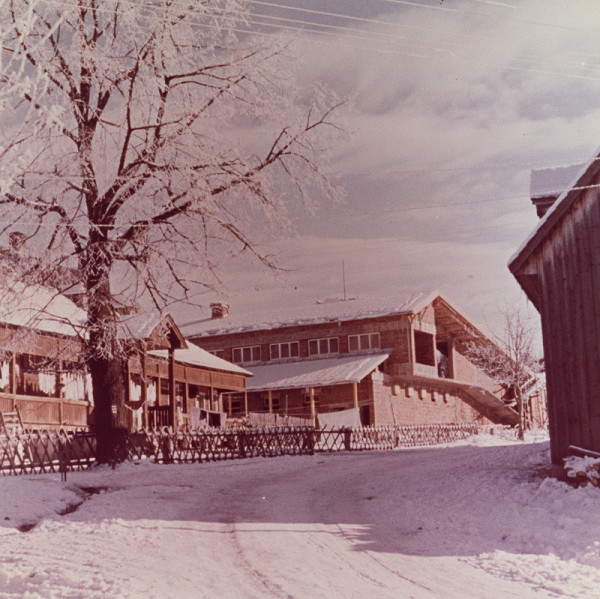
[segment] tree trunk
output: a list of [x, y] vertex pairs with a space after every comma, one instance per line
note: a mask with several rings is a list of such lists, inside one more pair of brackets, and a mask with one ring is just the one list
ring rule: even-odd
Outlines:
[[129, 427], [127, 410], [125, 406], [126, 394], [124, 366], [123, 360], [119, 358], [110, 358], [108, 359], [93, 359], [89, 362], [94, 398], [95, 412], [94, 430], [97, 441], [97, 462], [103, 464], [107, 463], [112, 465], [126, 460], [128, 456], [127, 443]]
[[518, 436], [519, 440], [524, 440], [525, 436], [525, 420], [524, 405], [522, 391], [521, 386], [515, 383], [515, 391], [517, 398], [517, 403], [519, 415], [518, 432]]
[[88, 266], [86, 281], [88, 296], [88, 365], [91, 373], [95, 410], [94, 430], [97, 441], [97, 463], [109, 463], [113, 465], [128, 458], [127, 445], [129, 422], [129, 415], [125, 405], [128, 381], [126, 363], [126, 355], [119, 342], [117, 330], [118, 314], [113, 305], [109, 276], [112, 257], [107, 253], [102, 251], [101, 243], [95, 243], [89, 251]]

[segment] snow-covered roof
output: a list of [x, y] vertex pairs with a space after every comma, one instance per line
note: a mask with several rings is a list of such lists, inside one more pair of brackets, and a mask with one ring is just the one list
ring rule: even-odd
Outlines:
[[124, 316], [119, 324], [118, 334], [120, 338], [147, 339], [157, 327], [161, 326], [162, 320], [161, 316], [157, 311]]
[[161, 314], [156, 311], [146, 313], [140, 313], [122, 316], [118, 326], [118, 336], [122, 339], [133, 339], [142, 340], [150, 343], [150, 348], [157, 349], [165, 349], [172, 345], [174, 349], [178, 349], [186, 347], [186, 342], [177, 325], [169, 314]]
[[350, 356], [300, 361], [252, 367], [253, 377], [246, 382], [248, 391], [270, 390], [327, 386], [349, 383], [357, 383], [361, 381], [389, 357], [390, 352], [382, 352], [375, 354]]
[[183, 324], [179, 327], [185, 337], [206, 336], [264, 330], [272, 328], [288, 327], [365, 318], [373, 318], [395, 314], [410, 314], [418, 311], [439, 294], [435, 292], [430, 294], [418, 293], [399, 298], [374, 297], [344, 300], [325, 301], [299, 307], [295, 306], [287, 309], [268, 310], [263, 312], [239, 314], [232, 313], [222, 318], [203, 318]]
[[574, 164], [576, 165], [561, 166], [552, 168], [536, 169], [531, 171], [530, 188], [530, 196], [532, 199], [551, 196], [558, 197], [566, 190], [570, 188], [572, 184], [584, 165], [582, 164]]
[[0, 295], [0, 322], [15, 326], [31, 328], [37, 330], [62, 335], [67, 335], [71, 336], [81, 331], [85, 324], [87, 316], [85, 312], [65, 296], [53, 289], [41, 286], [27, 286], [21, 283], [11, 283]]
[[516, 273], [547, 234], [560, 220], [562, 215], [567, 211], [578, 196], [579, 192], [587, 188], [600, 167], [600, 149], [598, 149], [591, 159], [584, 166], [580, 165], [576, 175], [544, 215], [538, 222], [536, 226], [509, 259], [508, 265], [511, 272]]
[[[237, 365], [211, 354], [198, 346], [188, 341], [186, 349], [174, 349], [174, 357], [177, 362], [206, 368], [216, 370], [251, 376], [251, 372]], [[148, 354], [167, 359], [168, 355], [168, 350], [150, 350]]]

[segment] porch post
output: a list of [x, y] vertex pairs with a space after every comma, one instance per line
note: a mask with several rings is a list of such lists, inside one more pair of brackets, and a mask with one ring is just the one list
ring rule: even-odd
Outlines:
[[354, 381], [353, 386], [353, 402], [354, 408], [358, 408], [358, 383]]
[[449, 338], [447, 342], [448, 364], [448, 375], [450, 379], [455, 379], [455, 363], [454, 357], [455, 348], [454, 350], [455, 343], [453, 338]]
[[271, 390], [268, 390], [268, 411], [271, 415], [273, 413], [273, 409], [272, 392]]
[[142, 420], [142, 424], [143, 428], [149, 428], [147, 397], [146, 365], [146, 354], [145, 350], [140, 356], [141, 366], [141, 371], [142, 385], [141, 392], [143, 405]]
[[174, 431], [177, 430], [177, 410], [175, 394], [175, 378], [174, 373], [175, 369], [174, 350], [171, 346], [168, 351], [168, 368], [169, 390], [169, 402], [171, 423]]
[[310, 387], [309, 393], [310, 401], [310, 407], [312, 426], [316, 428], [316, 411], [315, 398], [314, 387]]
[[10, 360], [10, 389], [12, 396], [12, 410], [14, 411], [16, 407], [17, 382], [16, 363], [16, 355], [13, 353]]

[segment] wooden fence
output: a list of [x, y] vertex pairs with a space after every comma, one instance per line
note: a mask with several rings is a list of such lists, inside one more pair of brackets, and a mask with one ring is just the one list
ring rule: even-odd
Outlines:
[[96, 447], [96, 441], [94, 435], [86, 431], [48, 430], [37, 430], [5, 435], [0, 435], [0, 471], [4, 474], [26, 474], [48, 472], [64, 472], [85, 469], [95, 463]]
[[[440, 424], [411, 426], [372, 426], [355, 429], [346, 428], [316, 429], [311, 427], [243, 428], [236, 429], [220, 428], [173, 431], [167, 428], [141, 431], [129, 434], [128, 451], [131, 459], [151, 458], [160, 463], [196, 463], [208, 461], [289, 455], [305, 455], [317, 452], [378, 450], [391, 450], [400, 447], [424, 446], [460, 440], [478, 432], [477, 424]], [[35, 431], [12, 435], [0, 435], [0, 471], [4, 474], [23, 474], [43, 472], [63, 472], [87, 468], [95, 462], [96, 441], [94, 435], [81, 431]]]

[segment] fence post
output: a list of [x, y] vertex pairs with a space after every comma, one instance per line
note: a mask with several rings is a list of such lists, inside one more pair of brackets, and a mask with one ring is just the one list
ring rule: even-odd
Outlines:
[[163, 433], [161, 440], [161, 451], [163, 459], [163, 464], [169, 464], [172, 460], [171, 456], [170, 435], [167, 431], [167, 433]]
[[240, 458], [245, 458], [246, 456], [246, 436], [244, 431], [240, 430], [239, 432], [238, 430], [238, 451]]
[[66, 483], [67, 479], [67, 474], [69, 462], [67, 454], [67, 445], [64, 439], [59, 438], [58, 445], [59, 467], [59, 471], [61, 474], [61, 481]]
[[353, 429], [345, 427], [344, 430], [344, 448], [347, 452], [352, 450], [351, 446], [351, 442], [352, 430]]
[[314, 452], [315, 442], [315, 436], [316, 432], [314, 428], [307, 427], [305, 432], [306, 438], [305, 444], [311, 456]]

